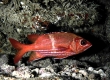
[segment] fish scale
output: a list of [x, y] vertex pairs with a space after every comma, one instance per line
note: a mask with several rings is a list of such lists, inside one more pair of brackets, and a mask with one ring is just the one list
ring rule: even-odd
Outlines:
[[53, 33], [50, 33], [38, 35], [39, 34], [32, 34], [27, 36], [28, 38], [32, 43], [33, 44], [23, 44], [15, 40], [16, 39], [9, 38], [9, 40], [14, 48], [16, 48], [18, 51], [15, 56], [14, 58], [14, 62], [15, 64], [18, 63], [18, 62], [22, 57], [24, 54], [30, 51], [32, 51], [32, 52], [28, 61], [30, 62], [31, 61], [37, 60], [41, 59], [45, 57], [52, 57], [56, 59], [61, 59], [71, 56], [78, 54], [86, 50], [92, 46], [92, 44], [88, 41], [81, 37], [72, 33], [64, 32], [57, 32]]

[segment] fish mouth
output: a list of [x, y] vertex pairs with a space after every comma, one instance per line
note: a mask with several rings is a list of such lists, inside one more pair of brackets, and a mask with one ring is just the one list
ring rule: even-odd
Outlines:
[[93, 46], [92, 45], [90, 42], [88, 42], [89, 46], [88, 45], [89, 48]]
[[85, 51], [91, 47], [92, 47], [92, 44], [89, 42], [86, 43], [89, 44], [85, 46], [87, 47], [83, 50]]

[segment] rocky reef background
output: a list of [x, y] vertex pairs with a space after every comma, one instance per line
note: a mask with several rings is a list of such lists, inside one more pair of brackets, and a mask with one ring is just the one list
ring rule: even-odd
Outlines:
[[[19, 78], [22, 79], [30, 79], [47, 80], [51, 79], [60, 80], [110, 80], [110, 13], [110, 1], [108, 0], [1, 0], [0, 3], [0, 79], [3, 80], [3, 79], [8, 80]], [[34, 33], [39, 34], [43, 34], [53, 32], [71, 32], [81, 36], [90, 41], [93, 45], [90, 49], [86, 51], [81, 54], [74, 56], [61, 60], [55, 60], [51, 58], [46, 58], [36, 61], [29, 63], [26, 62], [28, 58], [30, 53], [27, 53], [17, 65], [16, 66], [13, 62], [13, 58], [16, 52], [16, 51], [11, 45], [8, 39], [13, 38], [20, 41], [20, 42], [28, 44], [30, 43], [27, 38], [27, 35], [30, 34]]]

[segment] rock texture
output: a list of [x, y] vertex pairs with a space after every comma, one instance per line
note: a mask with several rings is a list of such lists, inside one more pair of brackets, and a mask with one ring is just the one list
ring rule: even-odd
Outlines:
[[[0, 3], [0, 79], [3, 80], [3, 79], [8, 80], [24, 79], [29, 80], [50, 80], [48, 79], [57, 80], [88, 80], [92, 79], [93, 80], [110, 80], [110, 67], [109, 69], [110, 63], [110, 11], [110, 1], [108, 0], [59, 0], [8, 0], [1, 0]], [[56, 31], [62, 32], [61, 31], [75, 33], [81, 36], [90, 41], [93, 45], [90, 49], [86, 51], [81, 54], [74, 56], [61, 60], [55, 60], [51, 58], [45, 58], [41, 60], [35, 61], [30, 63], [26, 63], [30, 53], [27, 53], [20, 62], [16, 65], [13, 62], [13, 58], [16, 52], [16, 51], [11, 45], [9, 42], [8, 38], [13, 38], [18, 40], [23, 43], [30, 44], [30, 43], [26, 37], [28, 34], [37, 33], [35, 34], [40, 34], [52, 32], [58, 32]]]

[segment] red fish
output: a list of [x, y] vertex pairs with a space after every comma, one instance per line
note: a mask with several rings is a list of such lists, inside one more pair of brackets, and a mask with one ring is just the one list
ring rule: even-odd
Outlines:
[[19, 42], [11, 38], [9, 38], [9, 40], [14, 48], [16, 48], [18, 51], [14, 58], [14, 63], [17, 63], [22, 57], [26, 52], [31, 51], [32, 51], [31, 56], [30, 54], [29, 62], [32, 61], [40, 59], [46, 57], [54, 57], [56, 59], [62, 59], [67, 57], [70, 56], [78, 54], [84, 51], [93, 45], [88, 41], [79, 36], [76, 35], [72, 33], [62, 32], [57, 32], [55, 33], [51, 33], [39, 35], [35, 34], [28, 35], [28, 39], [33, 43], [31, 44], [22, 44]]

